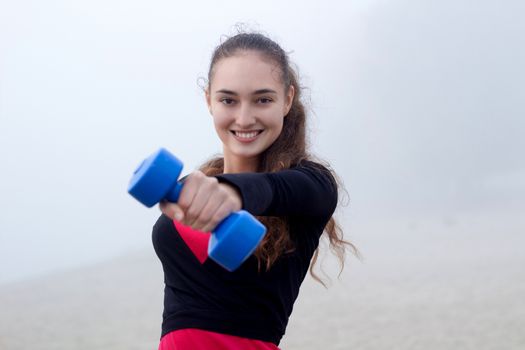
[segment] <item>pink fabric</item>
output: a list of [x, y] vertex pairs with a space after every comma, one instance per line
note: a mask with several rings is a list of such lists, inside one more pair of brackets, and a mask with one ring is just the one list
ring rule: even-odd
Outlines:
[[208, 244], [211, 234], [212, 233], [208, 233], [194, 230], [191, 227], [183, 225], [177, 221], [173, 221], [176, 229], [186, 244], [197, 258], [202, 265], [208, 257]]
[[173, 331], [167, 334], [161, 339], [158, 350], [279, 350], [279, 348], [273, 343], [250, 339], [192, 328]]

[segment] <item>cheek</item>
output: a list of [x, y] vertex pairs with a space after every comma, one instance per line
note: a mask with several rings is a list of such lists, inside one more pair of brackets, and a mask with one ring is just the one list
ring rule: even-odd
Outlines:
[[278, 131], [276, 136], [276, 140], [279, 137], [282, 132], [283, 128], [283, 123], [282, 120], [278, 127]]
[[220, 106], [218, 107], [214, 107], [212, 116], [214, 124], [217, 127], [224, 126], [227, 122], [227, 118], [225, 113], [221, 110]]
[[284, 121], [284, 117], [282, 114], [282, 110], [280, 109], [276, 109], [270, 113], [272, 114], [267, 116], [267, 122], [275, 129], [279, 131], [282, 129]]
[[221, 113], [215, 113], [213, 116], [213, 121], [216, 132], [220, 135], [228, 132], [229, 126], [230, 126], [230, 122], [225, 116], [220, 114]]

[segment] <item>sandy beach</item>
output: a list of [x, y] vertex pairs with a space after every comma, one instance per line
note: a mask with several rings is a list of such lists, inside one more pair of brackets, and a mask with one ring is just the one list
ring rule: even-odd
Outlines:
[[[350, 258], [340, 279], [334, 278], [336, 266], [331, 258], [323, 263], [333, 279], [328, 290], [307, 277], [280, 347], [287, 350], [327, 349], [525, 349], [525, 253], [525, 222], [507, 217], [476, 219], [466, 216], [448, 220], [404, 220], [350, 227], [355, 240], [364, 257], [363, 262]], [[95, 265], [20, 282], [0, 286], [0, 350], [48, 349], [59, 350], [66, 349], [156, 349], [160, 332], [162, 305], [162, 276], [160, 264], [152, 250], [134, 253]]]

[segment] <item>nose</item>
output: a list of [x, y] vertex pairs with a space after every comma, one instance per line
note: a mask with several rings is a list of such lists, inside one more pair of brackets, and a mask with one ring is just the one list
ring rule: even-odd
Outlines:
[[240, 105], [240, 107], [236, 116], [236, 123], [240, 127], [244, 129], [248, 129], [249, 127], [254, 125], [256, 122], [256, 116], [255, 111], [249, 104], [245, 103]]

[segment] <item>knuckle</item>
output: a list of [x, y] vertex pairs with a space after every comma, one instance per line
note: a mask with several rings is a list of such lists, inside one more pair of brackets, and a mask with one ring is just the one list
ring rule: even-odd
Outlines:
[[210, 221], [215, 225], [216, 225], [222, 221], [229, 213], [228, 211], [223, 209], [219, 209], [213, 216]]
[[218, 181], [216, 178], [212, 177], [208, 177], [205, 181], [207, 187], [211, 190], [217, 190], [218, 186]]
[[204, 214], [206, 213], [201, 213], [201, 214], [196, 220], [196, 222], [203, 226], [208, 222], [209, 222], [210, 219], [209, 215]]
[[185, 183], [186, 181], [186, 185], [193, 185], [194, 183], [198, 183], [200, 180], [200, 172], [196, 171], [195, 171], [191, 173], [187, 176]]
[[180, 199], [177, 204], [178, 204], [180, 208], [184, 211], [187, 211], [188, 207], [187, 201], [182, 199]]
[[205, 217], [199, 217], [194, 223], [194, 225], [197, 229], [202, 230], [203, 230], [208, 226], [209, 226], [210, 219]]
[[224, 198], [228, 197], [229, 194], [227, 189], [221, 186], [219, 186], [219, 191], [222, 197]]
[[186, 217], [189, 219], [193, 219], [195, 220], [198, 216], [198, 212], [194, 209], [191, 208], [186, 211]]
[[199, 230], [202, 226], [200, 222], [198, 221], [194, 221], [191, 225], [192, 228], [196, 230]]
[[191, 197], [186, 193], [182, 193], [177, 202], [178, 206], [186, 210], [187, 209], [188, 209], [191, 202]]

